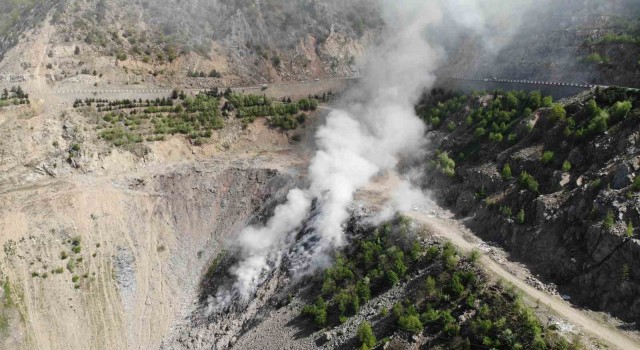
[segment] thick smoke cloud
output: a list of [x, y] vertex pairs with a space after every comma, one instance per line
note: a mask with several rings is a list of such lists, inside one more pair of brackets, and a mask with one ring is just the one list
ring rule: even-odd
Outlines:
[[[303, 256], [310, 261], [325, 261], [330, 251], [345, 244], [342, 225], [349, 216], [348, 208], [353, 201], [355, 192], [369, 183], [376, 174], [393, 170], [402, 158], [416, 155], [425, 144], [425, 125], [416, 115], [414, 107], [423, 92], [435, 82], [434, 72], [442, 62], [445, 53], [439, 47], [430, 45], [429, 29], [443, 25], [443, 15], [447, 15], [450, 24], [470, 30], [482, 30], [485, 23], [481, 13], [478, 19], [472, 12], [482, 8], [480, 0], [458, 0], [458, 13], [464, 9], [465, 15], [452, 21], [451, 2], [444, 0], [380, 0], [387, 33], [380, 44], [370, 49], [363, 64], [363, 77], [357, 86], [348, 93], [343, 103], [346, 107], [330, 112], [324, 125], [320, 127], [316, 135], [318, 149], [309, 167], [310, 186], [306, 189], [294, 189], [289, 195], [286, 202], [277, 208], [273, 217], [262, 227], [249, 227], [241, 232], [236, 243], [243, 258], [230, 272], [237, 278], [232, 290], [219, 290], [215, 305], [225, 305], [236, 295], [246, 300], [252, 296], [268, 271], [279, 263], [285, 248], [291, 245], [297, 231], [309, 216], [312, 204], [315, 200], [317, 213], [312, 223], [318, 240]], [[405, 181], [397, 192], [403, 196], [423, 198], [422, 194]], [[296, 273], [303, 274], [316, 265], [307, 264], [305, 269], [298, 267]], [[401, 199], [395, 198], [395, 202], [400, 203]]]

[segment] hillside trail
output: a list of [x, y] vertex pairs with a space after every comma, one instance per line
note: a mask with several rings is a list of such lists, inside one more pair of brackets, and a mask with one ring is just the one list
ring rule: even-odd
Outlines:
[[[520, 278], [510, 272], [484, 254], [479, 260], [482, 266], [492, 275], [510, 283], [533, 300], [539, 301], [539, 305], [544, 305], [561, 317], [578, 326], [591, 335], [599, 338], [614, 348], [623, 349], [640, 349], [640, 343], [615, 329], [594, 319], [582, 311], [577, 309], [559, 298], [536, 289]], [[433, 234], [441, 236], [449, 240], [455, 245], [465, 252], [480, 248], [480, 244], [468, 241], [465, 236], [470, 234], [463, 231], [457, 222], [440, 218], [424, 213], [416, 211], [408, 211], [402, 213], [417, 222], [426, 225]]]
[[[623, 350], [640, 349], [640, 342], [603, 321], [598, 320], [559, 297], [539, 290], [528, 284], [524, 278], [513, 273], [508, 269], [519, 270], [514, 263], [506, 261], [504, 266], [492, 260], [489, 256], [482, 254], [479, 261], [489, 275], [496, 280], [503, 280], [509, 283], [522, 292], [527, 298], [541, 306], [545, 306], [551, 313], [556, 315], [581, 329], [587, 335], [605, 344], [610, 348]], [[450, 241], [462, 251], [467, 252], [474, 250], [482, 251], [482, 246], [487, 244], [476, 236], [449, 212], [441, 208], [431, 200], [423, 198], [421, 203], [410, 203], [411, 199], [403, 198], [407, 202], [398, 204], [400, 213], [412, 219], [417, 223], [423, 225], [429, 234], [442, 237]], [[377, 178], [357, 194], [355, 198], [379, 209], [385, 207], [400, 182], [399, 176], [394, 173], [389, 173]]]

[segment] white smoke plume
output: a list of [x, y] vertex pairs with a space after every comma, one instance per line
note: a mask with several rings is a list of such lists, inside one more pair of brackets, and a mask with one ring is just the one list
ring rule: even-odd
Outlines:
[[385, 0], [382, 5], [387, 26], [387, 37], [381, 44], [370, 51], [363, 70], [364, 77], [349, 98], [350, 105], [344, 109], [330, 112], [325, 123], [316, 134], [318, 149], [309, 167], [310, 187], [305, 190], [295, 189], [290, 192], [285, 203], [277, 207], [274, 214], [263, 227], [249, 227], [241, 232], [236, 243], [242, 255], [242, 259], [231, 271], [236, 278], [232, 291], [219, 291], [216, 297], [216, 304], [225, 306], [235, 294], [247, 301], [261, 283], [272, 262], [278, 264], [284, 246], [288, 244], [309, 214], [312, 201], [317, 199], [318, 213], [314, 225], [319, 241], [308, 259], [319, 259], [333, 249], [346, 244], [342, 226], [349, 215], [348, 208], [356, 191], [365, 185], [378, 173], [395, 167], [399, 158], [417, 151], [424, 143], [424, 124], [415, 114], [414, 106], [425, 88], [436, 80], [432, 73], [436, 68], [441, 52], [428, 45], [425, 39], [427, 25], [440, 20], [440, 8], [437, 1], [412, 0], [390, 1]]
[[[347, 95], [344, 109], [332, 111], [316, 135], [318, 149], [309, 167], [310, 188], [292, 190], [286, 202], [277, 208], [273, 217], [262, 227], [249, 227], [241, 232], [236, 243], [243, 259], [230, 271], [237, 279], [231, 290], [220, 290], [214, 303], [224, 307], [235, 295], [247, 301], [263, 281], [268, 271], [280, 261], [285, 247], [291, 244], [302, 223], [309, 215], [312, 202], [316, 201], [318, 215], [313, 223], [318, 240], [313, 248], [303, 255], [311, 261], [327, 261], [326, 256], [332, 250], [346, 244], [342, 225], [349, 216], [348, 208], [356, 191], [369, 183], [376, 174], [394, 169], [401, 158], [417, 154], [425, 142], [425, 125], [415, 114], [415, 106], [425, 89], [431, 87], [435, 80], [434, 73], [444, 56], [444, 51], [428, 43], [429, 28], [442, 24], [443, 12], [452, 10], [447, 0], [380, 0], [387, 32], [380, 44], [369, 51], [363, 66], [363, 78]], [[482, 19], [466, 15], [457, 19], [458, 25], [474, 28], [483, 26]], [[400, 190], [399, 195], [424, 198], [421, 192], [404, 183]], [[474, 6], [480, 6], [481, 0], [458, 0], [465, 8], [473, 10]]]

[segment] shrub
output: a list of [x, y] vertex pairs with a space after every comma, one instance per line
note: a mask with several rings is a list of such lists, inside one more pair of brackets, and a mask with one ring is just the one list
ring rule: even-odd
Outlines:
[[327, 305], [322, 297], [318, 297], [314, 304], [305, 306], [302, 311], [302, 314], [312, 317], [314, 322], [318, 326], [324, 326], [327, 321]]
[[612, 108], [611, 112], [611, 116], [616, 120], [620, 120], [626, 118], [628, 114], [631, 110], [632, 109], [632, 105], [631, 101], [619, 101], [621, 102], [616, 102]]
[[506, 163], [503, 167], [501, 174], [502, 178], [506, 180], [510, 180], [512, 177], [512, 173], [511, 168], [509, 163]]
[[609, 210], [606, 215], [603, 221], [603, 226], [606, 230], [610, 230], [613, 228], [615, 221], [614, 215], [612, 211], [610, 210]]
[[476, 249], [472, 249], [470, 253], [469, 254], [469, 261], [473, 263], [475, 263], [480, 260], [481, 255], [480, 251]]
[[536, 181], [534, 177], [525, 171], [520, 174], [520, 184], [524, 187], [532, 192], [537, 193], [539, 192], [539, 185], [537, 181]]
[[71, 258], [67, 264], [67, 268], [69, 272], [73, 273], [75, 269], [76, 265], [76, 262], [72, 259]]
[[73, 253], [77, 254], [81, 252], [81, 247], [79, 246], [75, 246], [70, 249], [74, 252]]
[[633, 235], [634, 227], [631, 221], [632, 220], [629, 220], [626, 229], [626, 234], [628, 237], [632, 237]]
[[392, 312], [394, 316], [394, 317], [399, 318], [404, 314], [404, 308], [400, 302], [398, 302], [394, 304], [392, 308]]
[[583, 58], [583, 62], [588, 63], [596, 63], [594, 64], [607, 63], [610, 59], [606, 56], [602, 56], [598, 53], [593, 53]]
[[456, 125], [455, 122], [451, 121], [447, 124], [448, 131], [452, 132], [456, 129]]
[[389, 285], [394, 286], [399, 282], [399, 278], [397, 274], [393, 271], [387, 271], [386, 276], [386, 281]]
[[357, 332], [357, 336], [361, 344], [369, 348], [373, 348], [376, 344], [377, 340], [373, 331], [371, 325], [368, 321], [363, 321], [358, 328]]
[[553, 151], [544, 151], [543, 154], [541, 158], [541, 162], [544, 164], [548, 164], [552, 162], [554, 159], [555, 155]]
[[552, 104], [550, 113], [549, 117], [552, 122], [555, 123], [560, 120], [565, 120], [566, 118], [566, 111], [562, 105], [557, 103], [553, 104]]
[[562, 167], [562, 171], [565, 172], [569, 172], [572, 168], [572, 167], [571, 163], [567, 160], [566, 159], [563, 163]]
[[64, 251], [63, 250], [60, 254], [61, 261], [62, 260], [64, 260], [68, 258], [68, 254]]
[[525, 213], [524, 209], [520, 209], [520, 211], [518, 213], [516, 218], [518, 223], [520, 224], [524, 224], [525, 222]]
[[502, 133], [496, 132], [497, 133], [491, 132], [489, 135], [489, 140], [494, 142], [498, 143], [502, 142], [503, 138], [503, 137]]
[[447, 152], [443, 152], [438, 154], [437, 159], [437, 169], [442, 173], [447, 176], [452, 177], [455, 175], [455, 167], [456, 165], [454, 160], [449, 157]]
[[389, 311], [387, 307], [383, 307], [380, 314], [383, 317], [385, 317], [389, 315]]
[[501, 206], [499, 210], [500, 210], [501, 215], [508, 219], [511, 219], [512, 215], [512, 210], [510, 207], [506, 206]]
[[398, 326], [402, 329], [417, 334], [423, 331], [424, 327], [418, 316], [412, 315], [403, 315], [398, 320]]
[[637, 175], [635, 176], [630, 188], [631, 188], [631, 190], [636, 192], [640, 191], [640, 175]]

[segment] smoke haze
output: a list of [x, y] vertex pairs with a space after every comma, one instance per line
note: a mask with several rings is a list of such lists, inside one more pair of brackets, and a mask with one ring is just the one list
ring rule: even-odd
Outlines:
[[[296, 275], [303, 275], [323, 265], [315, 261], [328, 262], [327, 256], [331, 251], [344, 245], [345, 239], [342, 226], [349, 216], [348, 208], [353, 201], [355, 192], [369, 183], [376, 174], [394, 169], [400, 159], [417, 155], [425, 145], [425, 125], [415, 113], [415, 105], [425, 90], [435, 82], [434, 72], [446, 57], [440, 45], [432, 45], [428, 42], [438, 42], [439, 37], [431, 37], [429, 29], [441, 28], [445, 22], [459, 30], [476, 31], [480, 36], [490, 32], [486, 25], [485, 12], [486, 8], [480, 0], [460, 0], [451, 2], [443, 0], [381, 0], [382, 16], [386, 24], [386, 33], [379, 45], [370, 49], [362, 66], [363, 78], [343, 99], [344, 108], [331, 111], [316, 135], [318, 149], [309, 166], [309, 188], [292, 190], [286, 202], [278, 207], [265, 226], [247, 228], [241, 232], [236, 242], [242, 259], [231, 271], [237, 280], [231, 290], [219, 290], [215, 304], [225, 306], [236, 294], [246, 301], [262, 282], [266, 271], [279, 263], [285, 248], [290, 245], [301, 225], [308, 218], [313, 202], [317, 208], [312, 223], [317, 240], [303, 255], [310, 262], [296, 269]], [[418, 199], [426, 198], [405, 179], [394, 196], [391, 205], [397, 209], [402, 197]]]

